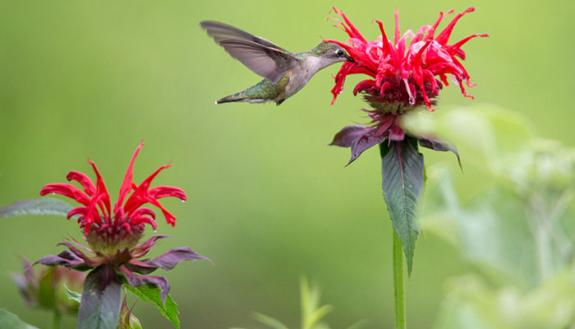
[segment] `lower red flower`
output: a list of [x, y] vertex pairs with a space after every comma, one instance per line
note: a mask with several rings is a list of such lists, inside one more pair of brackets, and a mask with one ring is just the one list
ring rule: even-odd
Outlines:
[[135, 161], [143, 145], [141, 143], [133, 154], [120, 189], [119, 196], [113, 207], [105, 184], [99, 171], [94, 162], [89, 162], [97, 176], [95, 184], [86, 174], [72, 170], [67, 176], [68, 180], [77, 182], [81, 189], [71, 184], [47, 184], [41, 191], [41, 195], [58, 194], [71, 198], [81, 204], [67, 213], [67, 218], [76, 217], [90, 246], [85, 246], [76, 241], [70, 240], [60, 244], [68, 248], [57, 255], [43, 257], [37, 262], [50, 266], [62, 266], [81, 271], [91, 271], [101, 287], [123, 280], [134, 287], [145, 284], [157, 286], [161, 291], [163, 297], [167, 296], [169, 289], [168, 281], [164, 277], [147, 275], [158, 269], [171, 270], [181, 261], [207, 259], [186, 247], [175, 248], [153, 259], [144, 258], [159, 239], [166, 236], [153, 236], [143, 243], [137, 244], [142, 237], [146, 223], [156, 229], [156, 219], [155, 212], [145, 205], [151, 205], [159, 208], [170, 225], [175, 225], [176, 219], [158, 200], [171, 196], [186, 201], [186, 194], [181, 188], [166, 186], [150, 187], [151, 183], [158, 174], [169, 166], [162, 166], [139, 184], [133, 183], [133, 169]]
[[133, 182], [133, 169], [135, 161], [144, 144], [140, 144], [137, 148], [132, 157], [120, 188], [118, 199], [112, 209], [109, 193], [102, 177], [95, 163], [88, 161], [96, 174], [96, 184], [86, 174], [76, 171], [68, 172], [67, 179], [78, 183], [81, 189], [71, 184], [60, 183], [44, 185], [40, 193], [43, 197], [48, 194], [58, 194], [75, 200], [81, 205], [69, 211], [68, 218], [76, 217], [92, 247], [102, 253], [114, 253], [119, 249], [128, 248], [136, 244], [143, 234], [146, 223], [156, 229], [157, 225], [155, 212], [145, 205], [151, 205], [160, 209], [169, 225], [175, 226], [176, 217], [162, 206], [158, 199], [173, 197], [186, 201], [186, 194], [181, 188], [168, 186], [149, 187], [153, 180], [161, 171], [170, 167], [169, 165], [162, 166], [145, 179], [138, 185]]

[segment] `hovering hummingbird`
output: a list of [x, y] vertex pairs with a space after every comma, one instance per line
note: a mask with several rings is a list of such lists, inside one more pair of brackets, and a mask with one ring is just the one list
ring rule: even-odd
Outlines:
[[200, 24], [214, 40], [232, 56], [264, 79], [255, 85], [237, 93], [219, 99], [216, 103], [238, 102], [261, 103], [272, 101], [279, 105], [288, 98], [301, 90], [318, 71], [337, 62], [353, 61], [342, 47], [328, 42], [322, 42], [310, 51], [298, 53], [292, 53], [278, 46], [271, 42], [226, 24], [212, 21], [204, 21]]

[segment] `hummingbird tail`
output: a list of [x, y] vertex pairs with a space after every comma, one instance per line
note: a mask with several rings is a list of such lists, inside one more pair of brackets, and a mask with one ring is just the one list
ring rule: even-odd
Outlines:
[[216, 104], [221, 104], [225, 103], [238, 102], [259, 103], [263, 103], [271, 100], [266, 99], [250, 97], [240, 92], [240, 93], [235, 94], [224, 97], [216, 101]]
[[228, 96], [227, 96], [220, 99], [216, 101], [216, 104], [220, 104], [234, 102], [238, 102], [245, 101], [246, 98], [238, 95], [236, 94]]

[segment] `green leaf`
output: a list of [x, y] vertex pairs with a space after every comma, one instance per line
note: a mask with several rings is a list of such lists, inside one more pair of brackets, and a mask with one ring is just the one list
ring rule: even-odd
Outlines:
[[24, 322], [16, 315], [4, 309], [0, 309], [0, 329], [39, 329]]
[[121, 309], [120, 315], [120, 319], [118, 329], [143, 329], [140, 320], [133, 314], [132, 310], [128, 305], [126, 299], [124, 298]]
[[288, 329], [288, 327], [278, 320], [274, 318], [258, 313], [254, 313], [254, 318], [263, 324], [273, 329]]
[[397, 233], [402, 243], [407, 263], [408, 273], [411, 273], [416, 239], [417, 239], [419, 232], [418, 226], [416, 222], [416, 212], [417, 204], [421, 194], [424, 183], [424, 164], [423, 155], [418, 152], [417, 141], [409, 137], [401, 142], [393, 142], [390, 144], [384, 143], [380, 144], [380, 148], [382, 160], [382, 185], [384, 196], [392, 222], [394, 229]]
[[65, 285], [64, 284], [65, 293], [66, 297], [71, 301], [76, 302], [80, 305], [81, 301], [82, 294], [78, 292], [76, 292], [70, 289]]
[[56, 303], [55, 282], [54, 284], [55, 276], [55, 267], [48, 267], [44, 273], [41, 276], [39, 280], [38, 291], [38, 301], [40, 305], [48, 309], [56, 309]]
[[[442, 167], [434, 167], [431, 173], [430, 180], [421, 209], [419, 219], [424, 232], [435, 234], [453, 244], [465, 259], [474, 265], [484, 274], [494, 281], [516, 286], [533, 286], [538, 282], [537, 254], [535, 242], [525, 215], [532, 213], [526, 210], [524, 203], [503, 185], [484, 189], [480, 196], [476, 196], [472, 202], [467, 202], [463, 206], [455, 188], [449, 170]], [[559, 251], [554, 248], [552, 253], [555, 265], [567, 264], [568, 259], [563, 259]], [[553, 234], [572, 234], [573, 230], [561, 225], [561, 232], [553, 231]]]
[[164, 303], [162, 300], [160, 290], [156, 286], [148, 285], [142, 285], [134, 287], [126, 284], [125, 288], [139, 298], [144, 301], [150, 302], [157, 307], [163, 317], [170, 321], [175, 328], [180, 329], [180, 322], [178, 306], [169, 294]]
[[573, 271], [569, 270], [551, 277], [535, 288], [525, 291], [510, 286], [494, 287], [491, 281], [477, 275], [468, 275], [452, 279], [447, 282], [447, 296], [440, 307], [434, 329], [532, 329], [536, 328], [555, 329], [563, 329], [572, 328], [575, 317], [575, 289]]
[[331, 312], [332, 308], [330, 305], [326, 305], [320, 306], [320, 300], [321, 294], [319, 288], [310, 285], [306, 278], [301, 278], [300, 282], [302, 322], [302, 329], [312, 329], [316, 328], [320, 325], [320, 321], [329, 313]]
[[106, 267], [99, 267], [89, 273], [85, 280], [80, 307], [78, 315], [78, 320], [77, 329], [116, 329], [118, 325], [121, 302], [121, 285], [114, 271]]
[[20, 201], [6, 207], [0, 209], [0, 218], [5, 217], [33, 215], [46, 215], [67, 216], [67, 213], [73, 208], [65, 202], [59, 200], [47, 198], [42, 198], [40, 199], [36, 199]]

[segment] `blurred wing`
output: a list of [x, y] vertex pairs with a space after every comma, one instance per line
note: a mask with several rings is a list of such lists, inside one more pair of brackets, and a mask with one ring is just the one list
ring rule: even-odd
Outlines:
[[206, 21], [199, 23], [214, 40], [226, 50], [230, 55], [238, 60], [254, 72], [259, 75], [274, 82], [278, 81], [286, 71], [299, 61], [289, 52], [271, 42], [248, 33], [226, 24], [210, 21]]

